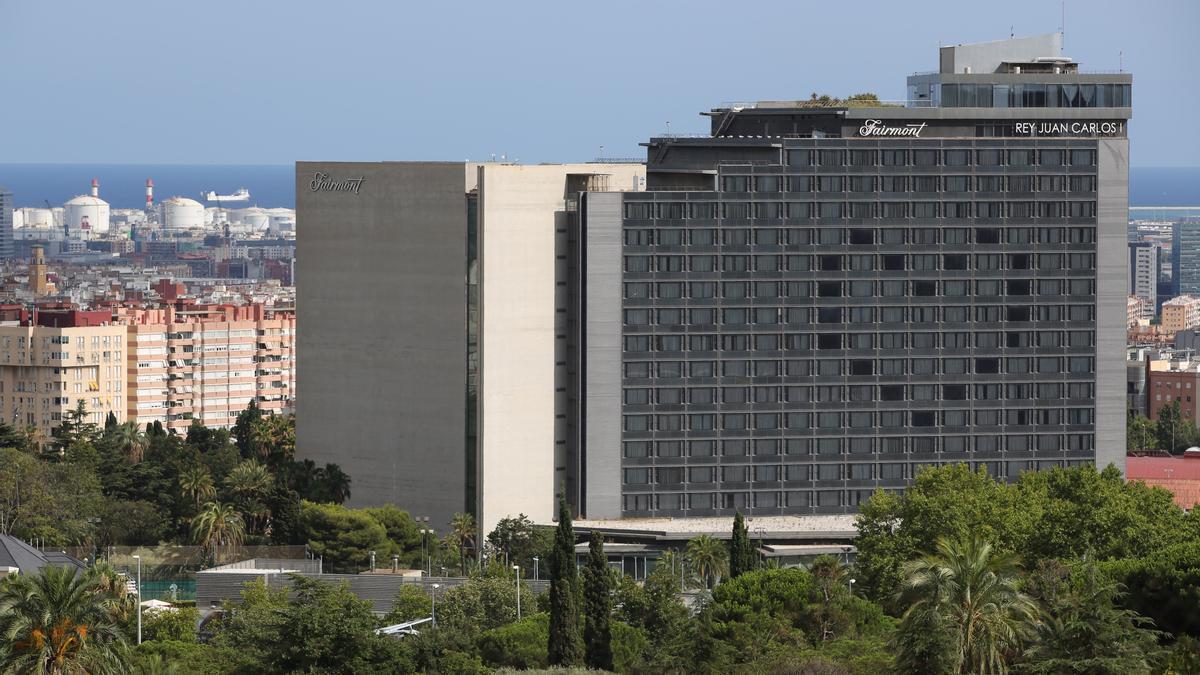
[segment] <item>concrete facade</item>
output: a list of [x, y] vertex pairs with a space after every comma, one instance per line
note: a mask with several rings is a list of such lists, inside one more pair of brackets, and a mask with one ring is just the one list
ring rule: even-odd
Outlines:
[[[298, 380], [310, 382], [297, 402], [297, 455], [303, 459], [338, 463], [352, 478], [352, 506], [395, 503], [442, 526], [456, 513], [468, 510], [466, 431], [467, 210], [464, 186], [466, 169], [462, 163], [329, 163], [303, 162], [297, 163], [297, 258]], [[347, 182], [360, 179], [356, 190]]]

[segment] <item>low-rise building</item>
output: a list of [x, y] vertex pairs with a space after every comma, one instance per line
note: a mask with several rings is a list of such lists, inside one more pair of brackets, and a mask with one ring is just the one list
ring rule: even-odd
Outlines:
[[1183, 295], [1164, 302], [1162, 308], [1162, 325], [1164, 332], [1173, 334], [1183, 330], [1191, 329], [1200, 326], [1200, 297], [1189, 295]]

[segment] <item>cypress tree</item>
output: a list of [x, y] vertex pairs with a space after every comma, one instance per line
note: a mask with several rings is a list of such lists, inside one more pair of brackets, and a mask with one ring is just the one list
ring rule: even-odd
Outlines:
[[611, 612], [612, 574], [608, 567], [603, 545], [603, 536], [593, 530], [590, 537], [588, 561], [584, 571], [584, 640], [586, 648], [586, 663], [589, 668], [607, 671], [613, 671], [613, 662], [611, 624]]
[[729, 547], [729, 578], [733, 579], [744, 573], [755, 569], [757, 556], [752, 546], [742, 514], [738, 511], [735, 516]]
[[582, 665], [584, 658], [584, 649], [580, 633], [578, 599], [579, 593], [578, 574], [574, 551], [575, 541], [570, 510], [564, 493], [559, 494], [559, 519], [549, 563], [551, 579], [550, 592], [550, 615], [548, 649], [549, 664], [568, 667]]

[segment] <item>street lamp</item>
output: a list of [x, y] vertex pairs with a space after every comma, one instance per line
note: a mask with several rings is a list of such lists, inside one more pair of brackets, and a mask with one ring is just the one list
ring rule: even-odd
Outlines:
[[848, 581], [848, 585], [850, 594], [853, 595], [853, 586], [856, 582], [856, 579], [852, 578], [851, 577]]
[[520, 566], [514, 564], [512, 567], [515, 573], [516, 593], [516, 602], [517, 620], [521, 621], [521, 599]]
[[376, 560], [376, 553], [373, 549], [370, 553], [370, 572], [374, 572], [376, 565], [375, 566]]
[[431, 615], [433, 627], [437, 628], [436, 615], [436, 590], [440, 588], [440, 584], [432, 584], [430, 592], [431, 602]]
[[141, 558], [139, 554], [132, 556], [137, 562], [137, 579], [136, 583], [137, 605], [137, 643], [139, 646], [142, 642], [142, 615], [141, 592]]
[[540, 558], [537, 556], [533, 556], [533, 561], [535, 565], [535, 581], [540, 581], [539, 568], [539, 564]]

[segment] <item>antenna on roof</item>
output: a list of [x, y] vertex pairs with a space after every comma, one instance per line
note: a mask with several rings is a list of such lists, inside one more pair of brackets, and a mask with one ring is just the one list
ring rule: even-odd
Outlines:
[[1061, 18], [1060, 29], [1061, 41], [1062, 45], [1061, 46], [1065, 48], [1065, 14], [1066, 0], [1061, 0]]
[[1010, 26], [1010, 39], [1013, 39], [1015, 36], [1015, 26], [1011, 25]]

